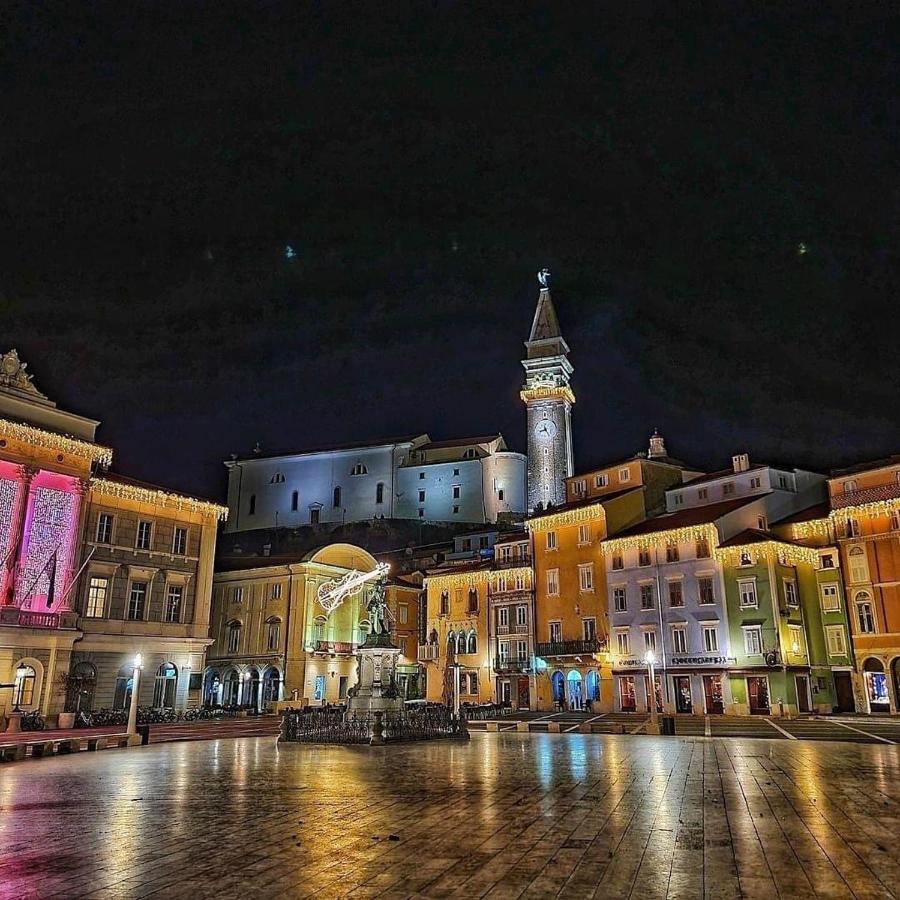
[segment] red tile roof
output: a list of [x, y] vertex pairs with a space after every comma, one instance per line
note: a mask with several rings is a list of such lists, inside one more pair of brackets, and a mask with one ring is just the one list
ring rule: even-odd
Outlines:
[[712, 523], [723, 516], [758, 499], [766, 494], [751, 496], [687, 509], [651, 518], [615, 535], [614, 539], [636, 535], [647, 534], [696, 525]]

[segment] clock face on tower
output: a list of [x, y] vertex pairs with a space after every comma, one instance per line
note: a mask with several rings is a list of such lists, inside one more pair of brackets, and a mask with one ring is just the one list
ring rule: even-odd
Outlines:
[[535, 436], [538, 440], [545, 441], [551, 440], [557, 434], [557, 426], [552, 420], [540, 420], [535, 427]]

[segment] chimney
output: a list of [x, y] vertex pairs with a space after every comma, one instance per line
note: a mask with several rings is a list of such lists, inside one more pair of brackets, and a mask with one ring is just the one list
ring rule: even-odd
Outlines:
[[656, 428], [650, 438], [648, 456], [650, 459], [666, 457], [668, 455], [665, 446], [664, 439], [659, 433]]
[[734, 455], [732, 459], [734, 473], [738, 473], [748, 471], [750, 467], [750, 461], [748, 453]]

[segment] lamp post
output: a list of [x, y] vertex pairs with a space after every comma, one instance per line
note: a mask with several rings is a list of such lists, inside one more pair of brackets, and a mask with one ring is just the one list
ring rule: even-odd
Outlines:
[[650, 721], [646, 729], [648, 734], [659, 734], [660, 732], [657, 715], [656, 692], [654, 667], [655, 661], [655, 654], [649, 649], [645, 656], [645, 661], [647, 665], [649, 678], [648, 689], [648, 705], [650, 712]]
[[142, 660], [142, 653], [137, 653], [134, 658], [133, 663], [133, 667], [132, 688], [129, 709], [127, 732], [130, 735], [137, 735], [137, 729], [138, 701]]
[[241, 675], [241, 696], [239, 705], [246, 709], [248, 705], [247, 699], [248, 683], [250, 677], [250, 673], [245, 671]]

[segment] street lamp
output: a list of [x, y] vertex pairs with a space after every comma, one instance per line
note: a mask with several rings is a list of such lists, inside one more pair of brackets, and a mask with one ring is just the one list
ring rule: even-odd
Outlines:
[[133, 665], [132, 688], [129, 709], [127, 732], [130, 736], [137, 734], [138, 699], [142, 661], [142, 653], [137, 653], [134, 658]]
[[648, 703], [650, 711], [650, 733], [658, 734], [657, 706], [656, 701], [655, 676], [654, 671], [655, 656], [652, 650], [648, 650], [645, 655], [645, 661], [648, 667], [649, 678], [648, 693]]
[[242, 689], [241, 690], [241, 701], [240, 705], [245, 708], [249, 707], [249, 703], [247, 701], [248, 682], [250, 678], [250, 673], [246, 671], [241, 674]]

